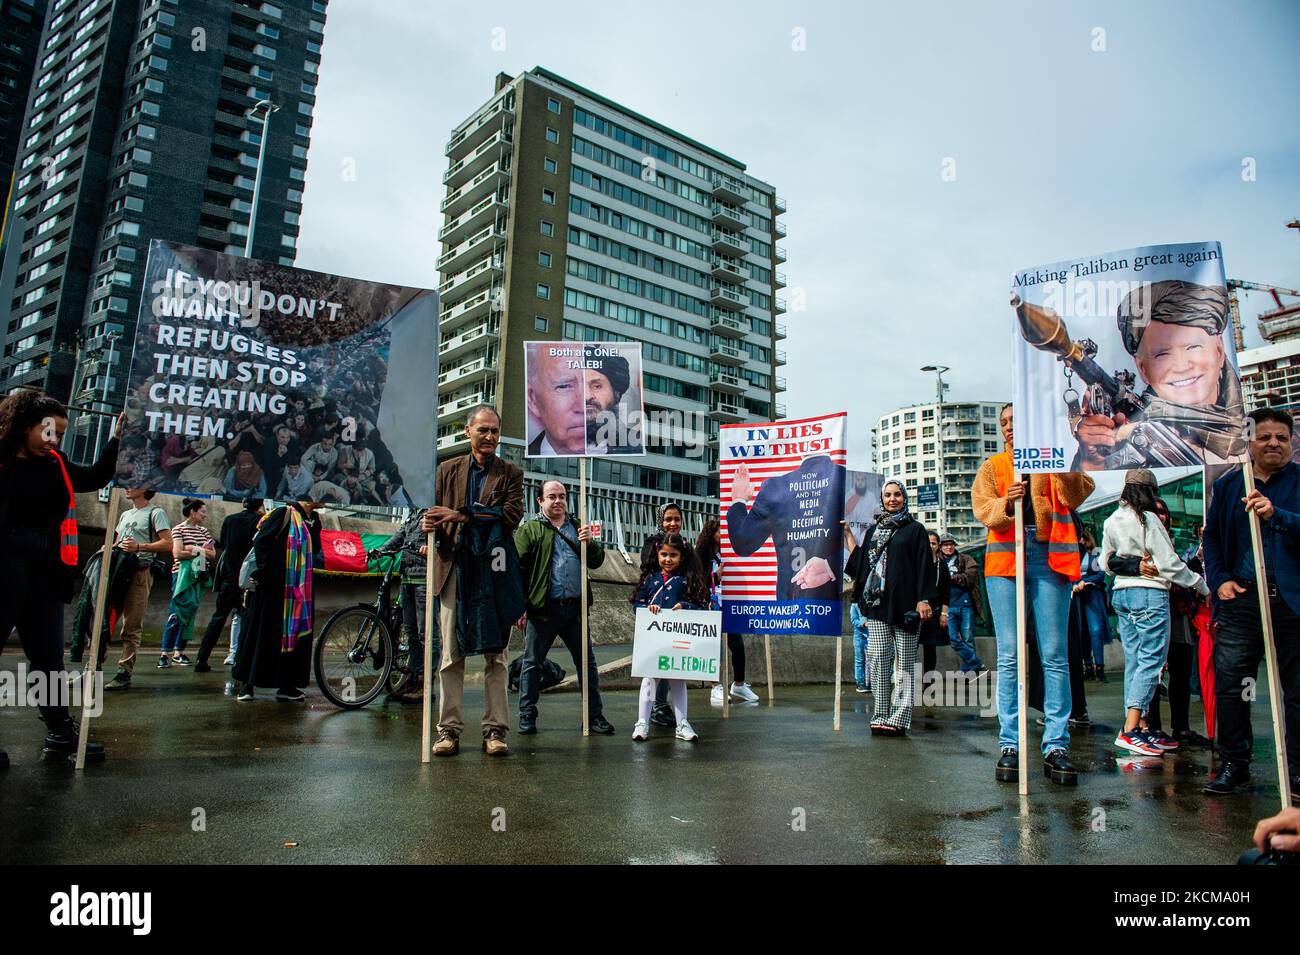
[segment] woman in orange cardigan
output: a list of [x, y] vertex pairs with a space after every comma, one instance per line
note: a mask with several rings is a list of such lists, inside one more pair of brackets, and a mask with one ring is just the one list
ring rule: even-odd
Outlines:
[[1011, 452], [1013, 432], [1012, 407], [1008, 403], [1001, 411], [1000, 424], [1007, 449], [983, 462], [972, 488], [972, 507], [977, 517], [988, 529], [985, 563], [986, 586], [996, 634], [998, 663], [997, 688], [1001, 752], [994, 776], [1000, 781], [1018, 782], [1018, 748], [1017, 643], [1015, 587], [1015, 500], [1024, 500], [1026, 599], [1032, 608], [1044, 679], [1044, 729], [1041, 747], [1046, 778], [1063, 785], [1076, 785], [1078, 774], [1068, 758], [1071, 695], [1067, 654], [1068, 617], [1073, 582], [1081, 578], [1077, 533], [1070, 512], [1091, 494], [1095, 483], [1082, 473], [1035, 474], [1027, 480], [1015, 481]]

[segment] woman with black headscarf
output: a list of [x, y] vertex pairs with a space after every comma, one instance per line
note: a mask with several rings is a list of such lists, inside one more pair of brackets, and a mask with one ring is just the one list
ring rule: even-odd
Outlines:
[[845, 533], [845, 547], [851, 552], [844, 573], [854, 580], [852, 595], [866, 621], [868, 630], [868, 656], [874, 705], [871, 727], [872, 735], [905, 736], [910, 726], [914, 702], [914, 677], [920, 624], [932, 617], [938, 600], [935, 564], [925, 527], [910, 514], [904, 485], [892, 479], [883, 485], [881, 495], [882, 511], [865, 534], [862, 546], [857, 545], [851, 533]]

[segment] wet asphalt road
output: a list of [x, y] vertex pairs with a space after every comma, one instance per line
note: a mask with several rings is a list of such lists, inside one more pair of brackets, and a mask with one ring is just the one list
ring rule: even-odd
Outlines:
[[[832, 687], [778, 687], [775, 705], [736, 705], [725, 723], [703, 690], [691, 690], [691, 718], [702, 739], [691, 746], [659, 728], [646, 744], [630, 741], [637, 696], [629, 691], [607, 693], [606, 714], [618, 728], [617, 736], [581, 738], [577, 694], [543, 695], [539, 736], [510, 735], [511, 755], [499, 760], [482, 755], [471, 725], [460, 756], [419, 764], [419, 708], [375, 705], [359, 712], [337, 712], [311, 687], [306, 705], [276, 703], [268, 693], [252, 704], [228, 697], [224, 670], [207, 674], [141, 667], [132, 691], [111, 697], [93, 735], [109, 747], [109, 760], [78, 775], [68, 764], [40, 762], [40, 725], [30, 710], [0, 706], [0, 740], [14, 764], [0, 775], [0, 861], [30, 863], [556, 863], [686, 862], [1109, 863], [1229, 863], [1246, 847], [1255, 821], [1278, 807], [1267, 704], [1257, 703], [1255, 783], [1250, 792], [1222, 801], [1201, 795], [1211, 756], [1199, 750], [1160, 760], [1118, 760], [1112, 744], [1121, 703], [1118, 673], [1108, 685], [1087, 684], [1096, 726], [1076, 733], [1071, 754], [1084, 775], [1075, 790], [1050, 785], [1032, 760], [1031, 795], [1023, 803], [1012, 786], [995, 782], [996, 721], [964, 707], [919, 707], [911, 736], [899, 741], [868, 736], [868, 698], [846, 689], [842, 732], [832, 732]], [[482, 687], [468, 685], [464, 712], [473, 720], [481, 713]], [[16, 655], [5, 654], [0, 667], [13, 669]]]

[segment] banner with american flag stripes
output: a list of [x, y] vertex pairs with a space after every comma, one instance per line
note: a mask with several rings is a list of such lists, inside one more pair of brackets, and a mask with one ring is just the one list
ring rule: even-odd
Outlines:
[[719, 427], [719, 464], [721, 505], [723, 626], [727, 633], [840, 635], [846, 459], [845, 411], [818, 417], [761, 424], [747, 423]]

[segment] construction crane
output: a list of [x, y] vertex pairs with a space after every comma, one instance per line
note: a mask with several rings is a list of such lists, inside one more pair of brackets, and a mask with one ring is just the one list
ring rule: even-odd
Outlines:
[[1269, 285], [1233, 279], [1228, 279], [1227, 284], [1229, 292], [1229, 305], [1237, 351], [1244, 350], [1244, 334], [1236, 290], [1268, 292], [1272, 295], [1277, 307], [1260, 314], [1258, 320], [1261, 336], [1270, 342], [1300, 335], [1300, 302], [1288, 305], [1283, 302], [1281, 296], [1285, 296], [1300, 299], [1300, 291]]

